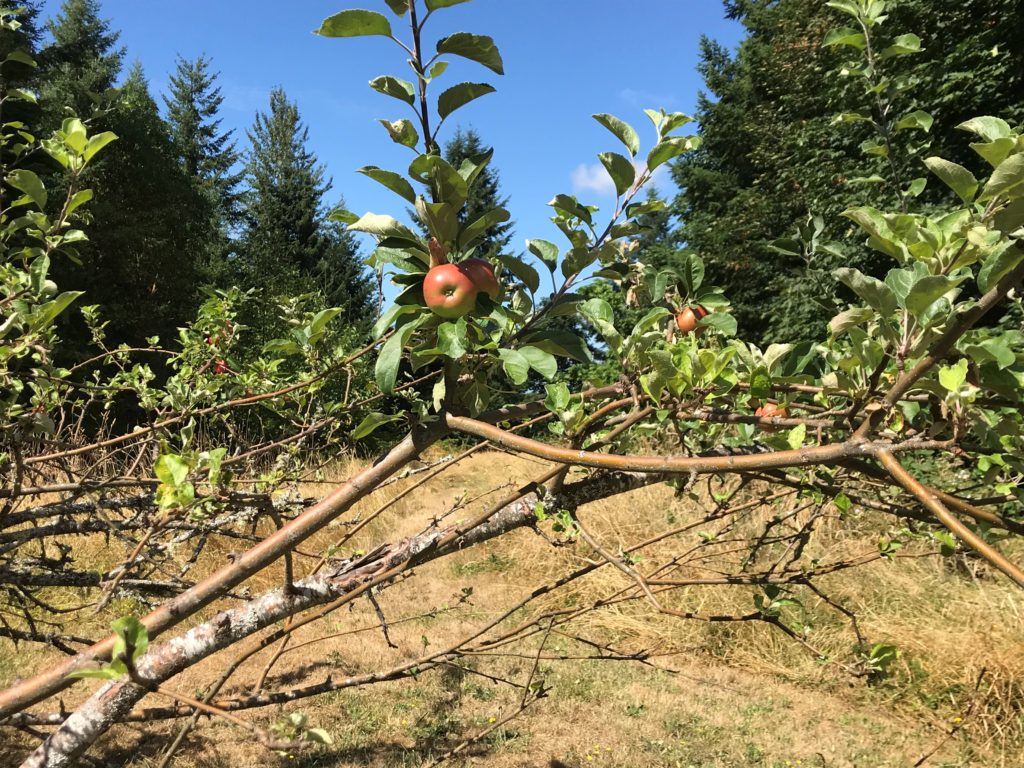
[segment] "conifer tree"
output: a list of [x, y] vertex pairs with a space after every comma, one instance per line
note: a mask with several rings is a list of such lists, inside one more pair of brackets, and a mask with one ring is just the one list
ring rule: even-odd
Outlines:
[[174, 338], [177, 328], [188, 320], [199, 299], [195, 252], [206, 235], [207, 207], [176, 162], [167, 129], [139, 64], [134, 64], [120, 89], [115, 108], [103, 117], [103, 127], [119, 136], [89, 174], [89, 183], [95, 194], [89, 244], [81, 250], [83, 265], [66, 265], [63, 278], [68, 286], [87, 291], [83, 301], [101, 306], [103, 316], [110, 321], [108, 332], [110, 342], [140, 344], [148, 337]]
[[223, 95], [216, 84], [217, 73], [211, 71], [209, 58], [200, 56], [192, 62], [178, 57], [176, 69], [170, 80], [169, 94], [164, 100], [173, 151], [182, 171], [205, 201], [210, 212], [206, 236], [198, 244], [201, 250], [196, 256], [197, 266], [203, 282], [224, 286], [233, 280], [228, 259], [232, 246], [230, 234], [241, 222], [241, 193], [239, 187], [244, 174], [235, 168], [241, 157], [230, 130], [222, 131], [219, 110], [223, 102]]
[[270, 332], [273, 325], [271, 303], [274, 298], [318, 292], [325, 305], [343, 307], [350, 321], [368, 320], [369, 281], [358, 261], [355, 242], [350, 235], [333, 229], [326, 221], [324, 196], [332, 186], [314, 153], [308, 149], [308, 129], [302, 122], [297, 106], [281, 88], [271, 91], [269, 111], [257, 114], [253, 127], [248, 133], [251, 144], [246, 160], [245, 232], [242, 239], [243, 283], [260, 291], [264, 299], [258, 315], [251, 320], [262, 334]]
[[40, 60], [41, 100], [44, 105], [45, 124], [49, 129], [58, 127], [64, 117], [73, 114], [84, 119], [93, 113], [98, 99], [113, 88], [121, 71], [125, 52], [123, 47], [116, 47], [120, 33], [111, 29], [109, 22], [101, 18], [98, 0], [64, 0], [56, 17], [48, 21], [47, 28], [51, 41], [43, 51]]
[[210, 197], [226, 224], [234, 224], [239, 217], [240, 194], [238, 188], [243, 174], [234, 168], [240, 157], [231, 130], [222, 131], [219, 111], [224, 99], [217, 82], [218, 74], [211, 70], [211, 60], [203, 55], [191, 61], [178, 56], [175, 73], [170, 78], [169, 96], [164, 97], [166, 116], [175, 153], [184, 171]]

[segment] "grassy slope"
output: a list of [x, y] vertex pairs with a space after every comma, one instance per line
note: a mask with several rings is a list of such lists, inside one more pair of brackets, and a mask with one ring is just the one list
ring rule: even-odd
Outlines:
[[[896, 644], [902, 650], [887, 679], [872, 687], [843, 671], [855, 639], [848, 622], [813, 595], [800, 593], [813, 628], [808, 638], [836, 662], [826, 664], [767, 625], [710, 623], [655, 616], [645, 602], [619, 604], [585, 616], [574, 627], [578, 635], [625, 650], [655, 651], [650, 666], [624, 661], [544, 660], [537, 673], [552, 689], [550, 697], [466, 751], [458, 761], [491, 766], [697, 766], [701, 768], [907, 766], [938, 746], [928, 765], [1009, 768], [1024, 765], [1024, 600], [997, 577], [928, 557], [883, 561], [822, 580], [830, 597], [856, 612], [867, 641]], [[174, 764], [180, 768], [230, 768], [253, 764], [316, 766], [422, 766], [514, 708], [517, 694], [483, 676], [450, 668], [401, 682], [336, 693], [294, 705], [257, 710], [251, 717], [266, 726], [286, 712], [301, 711], [335, 737], [333, 748], [291, 759], [269, 755], [246, 734], [223, 723], [204, 723]], [[440, 614], [393, 625], [394, 649], [387, 648], [367, 600], [300, 634], [298, 641], [358, 627], [367, 631], [303, 647], [282, 657], [271, 677], [271, 685], [340, 676], [391, 666], [454, 641], [545, 580], [583, 563], [585, 546], [554, 548], [530, 530], [518, 533], [419, 570], [417, 577], [383, 592], [379, 602], [391, 622], [447, 606]], [[471, 499], [495, 482], [511, 484], [539, 473], [538, 464], [496, 453], [476, 456], [396, 505], [349, 546], [363, 546], [415, 532], [464, 493]], [[668, 488], [647, 489], [585, 510], [584, 522], [612, 551], [698, 515], [693, 501], [674, 498]], [[881, 523], [855, 516], [825, 519], [807, 554], [827, 559], [873, 551]], [[171, 727], [119, 728], [95, 753], [105, 765], [153, 768]], [[688, 589], [673, 596], [673, 607], [705, 613], [745, 613], [751, 610], [751, 587], [728, 587], [711, 590]], [[546, 607], [587, 604], [631, 585], [628, 577], [607, 567], [517, 617], [521, 619]], [[518, 655], [472, 659], [472, 667], [487, 674], [523, 681], [532, 665], [538, 637], [509, 649]], [[0, 676], [7, 679], [48, 663], [45, 654], [24, 650], [16, 656], [0, 647]], [[224, 655], [174, 681], [174, 688], [196, 693], [227, 661]], [[697, 530], [645, 554], [650, 562], [700, 542]], [[265, 664], [265, 654], [238, 676], [233, 692], [250, 689]], [[584, 646], [554, 634], [545, 647], [555, 655], [583, 653]], [[133, 609], [130, 601], [121, 601], [103, 616], [83, 619], [99, 628], [113, 616]], [[364, 514], [402, 489], [408, 480], [377, 493], [361, 510]], [[76, 545], [95, 548], [97, 561], [119, 558], [95, 540]], [[340, 527], [303, 550], [317, 553], [339, 534]], [[779, 510], [765, 507], [746, 521], [753, 527]], [[942, 736], [962, 716], [967, 723], [952, 739]], [[457, 605], [462, 588], [473, 586], [471, 605]], [[272, 584], [274, 576], [268, 573], [252, 589]]]

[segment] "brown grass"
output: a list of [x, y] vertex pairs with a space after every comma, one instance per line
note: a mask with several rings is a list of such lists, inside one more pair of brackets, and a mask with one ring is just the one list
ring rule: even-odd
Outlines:
[[[659, 616], [641, 599], [589, 613], [573, 625], [573, 633], [626, 652], [652, 651], [651, 665], [623, 661], [543, 660], [537, 671], [552, 693], [452, 763], [495, 766], [669, 766], [793, 768], [907, 766], [938, 746], [927, 766], [1012, 768], [1024, 765], [1024, 604], [1013, 588], [993, 574], [935, 557], [903, 557], [823, 577], [820, 585], [830, 598], [856, 613], [866, 641], [897, 646], [901, 654], [886, 678], [871, 684], [842, 669], [857, 662], [850, 622], [806, 589], [797, 590], [811, 628], [807, 640], [828, 657], [826, 662], [764, 623], [712, 623]], [[204, 722], [173, 765], [179, 768], [233, 768], [244, 765], [347, 766], [422, 766], [514, 709], [518, 694], [473, 671], [522, 681], [529, 673], [540, 636], [505, 649], [520, 656], [470, 658], [468, 671], [449, 667], [415, 677], [244, 714], [263, 727], [296, 710], [333, 735], [334, 746], [290, 759], [269, 754], [245, 733], [221, 722]], [[399, 648], [388, 648], [366, 599], [297, 634], [296, 642], [364, 626], [368, 631], [320, 642], [283, 656], [269, 680], [272, 687], [390, 667], [455, 641], [502, 611], [538, 584], [579, 566], [592, 555], [584, 545], [556, 547], [525, 529], [428, 566], [380, 595], [380, 604], [391, 622], [437, 609], [438, 615], [394, 624], [391, 635]], [[475, 456], [395, 505], [345, 547], [348, 552], [414, 533], [461, 497], [473, 498], [491, 486], [521, 482], [543, 470], [536, 462], [488, 452]], [[588, 507], [581, 514], [588, 529], [612, 552], [701, 515], [697, 502], [659, 486]], [[805, 556], [826, 561], [872, 552], [889, 522], [854, 514], [842, 521], [833, 515], [822, 523]], [[120, 727], [93, 751], [106, 765], [152, 768], [175, 726]], [[606, 567], [518, 613], [516, 623], [555, 606], [591, 604], [633, 584], [624, 574]], [[680, 589], [662, 599], [667, 607], [703, 613], [746, 613], [752, 610], [752, 586]], [[714, 533], [723, 523], [710, 524], [645, 551], [641, 569], [701, 542], [700, 533]], [[2, 649], [0, 676], [8, 680], [49, 663], [49, 655], [23, 646], [15, 657]], [[232, 657], [230, 650], [171, 682], [171, 688], [197, 694]], [[99, 633], [111, 618], [142, 607], [123, 599], [97, 618], [84, 614], [75, 631]], [[228, 693], [251, 688], [269, 656], [264, 652], [238, 675]], [[109, 567], [122, 556], [92, 537], [75, 545]], [[413, 481], [404, 479], [367, 499], [352, 515], [366, 514]], [[585, 647], [561, 635], [550, 635], [545, 648], [551, 654], [579, 655]], [[739, 528], [747, 533], [785, 509], [766, 506], [753, 511]], [[339, 525], [302, 548], [319, 554], [345, 530]], [[255, 592], [273, 585], [281, 574], [266, 572], [248, 586]], [[207, 554], [212, 569], [234, 545], [221, 543]], [[925, 554], [933, 548], [925, 541], [911, 541], [900, 554]], [[83, 682], [64, 700], [70, 706], [93, 686]], [[454, 513], [463, 518], [497, 496], [490, 496]], [[462, 589], [473, 588], [471, 605], [458, 604]], [[320, 496], [330, 484], [315, 484], [304, 491]], [[803, 616], [795, 609], [786, 609], [791, 626]], [[966, 717], [961, 729], [947, 741], [944, 734]], [[779, 555], [767, 552], [759, 567]], [[352, 467], [338, 466], [337, 478]]]

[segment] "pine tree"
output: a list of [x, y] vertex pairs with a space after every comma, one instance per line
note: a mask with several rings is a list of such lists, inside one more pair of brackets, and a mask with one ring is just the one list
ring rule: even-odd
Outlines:
[[108, 337], [111, 343], [141, 344], [154, 334], [164, 340], [175, 337], [177, 327], [187, 322], [198, 303], [197, 273], [194, 255], [206, 233], [204, 227], [209, 215], [204, 199], [196, 193], [176, 162], [166, 124], [161, 118], [140, 65], [135, 63], [120, 89], [115, 109], [103, 117], [103, 127], [119, 136], [89, 173], [87, 181], [96, 196], [92, 205], [93, 221], [89, 228], [90, 243], [81, 249], [82, 266], [64, 265], [61, 278], [64, 287], [86, 290], [85, 302], [101, 305], [103, 316], [109, 320]]
[[[362, 322], [368, 318], [369, 284], [358, 259], [354, 240], [346, 234], [332, 229], [326, 222], [323, 199], [331, 185], [315, 155], [308, 148], [308, 130], [303, 124], [296, 104], [289, 101], [284, 91], [278, 88], [271, 92], [269, 112], [257, 114], [253, 127], [248, 133], [251, 144], [247, 157], [245, 230], [241, 245], [243, 264], [243, 283], [261, 291], [265, 299], [318, 292], [326, 305], [343, 307], [349, 320]], [[265, 300], [258, 316], [251, 319], [258, 333], [270, 333], [274, 322]]]
[[124, 48], [116, 48], [120, 33], [111, 29], [108, 21], [100, 18], [98, 0], [64, 0], [57, 16], [48, 22], [47, 29], [53, 41], [42, 52], [40, 63], [41, 100], [44, 105], [45, 123], [48, 128], [58, 128], [64, 117], [73, 114], [84, 119], [93, 113], [97, 99], [114, 87], [121, 69], [125, 53]]
[[241, 193], [239, 187], [244, 174], [234, 169], [241, 156], [232, 137], [232, 131], [221, 131], [218, 113], [224, 98], [216, 84], [217, 74], [210, 70], [210, 60], [203, 55], [193, 61], [178, 58], [175, 72], [170, 80], [169, 96], [164, 98], [173, 151], [182, 171], [190, 180], [199, 195], [205, 200], [210, 212], [206, 235], [198, 244], [201, 251], [194, 256], [202, 282], [225, 286], [232, 280], [229, 258], [232, 247], [230, 233], [241, 223]]
[[16, 30], [4, 28], [0, 34], [0, 98], [3, 98], [2, 119], [3, 123], [20, 122], [30, 126], [38, 123], [39, 105], [23, 98], [8, 98], [8, 93], [13, 89], [32, 88], [37, 72], [36, 67], [14, 58], [8, 59], [9, 55], [16, 52], [26, 54], [36, 60], [41, 33], [38, 21], [39, 9], [37, 2], [21, 2], [12, 7], [3, 3], [4, 21], [18, 25]]
[[190, 62], [178, 56], [175, 73], [170, 78], [169, 96], [164, 98], [172, 143], [177, 157], [186, 175], [210, 196], [225, 223], [235, 224], [239, 216], [240, 195], [238, 190], [243, 174], [233, 170], [241, 156], [232, 137], [233, 130], [221, 131], [218, 114], [224, 98], [216, 83], [218, 75], [210, 70], [211, 60], [203, 55]]

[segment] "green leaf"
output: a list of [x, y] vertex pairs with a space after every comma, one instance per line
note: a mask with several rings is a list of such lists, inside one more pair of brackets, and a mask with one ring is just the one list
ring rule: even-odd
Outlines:
[[557, 372], [557, 362], [553, 354], [549, 352], [534, 346], [523, 346], [518, 350], [529, 363], [532, 368], [547, 379], [551, 380]]
[[34, 68], [38, 67], [37, 63], [27, 52], [16, 50], [7, 55], [2, 63], [13, 62]]
[[310, 324], [310, 334], [311, 338], [322, 332], [326, 327], [328, 323], [344, 311], [341, 308], [333, 307], [322, 310], [316, 314]]
[[112, 630], [124, 641], [126, 646], [131, 647], [132, 651], [130, 659], [132, 663], [144, 655], [149, 645], [148, 631], [139, 619], [133, 616], [127, 616], [115, 620], [111, 626]]
[[703, 261], [698, 255], [691, 253], [687, 253], [683, 258], [677, 269], [677, 273], [687, 295], [691, 297], [695, 295], [703, 283], [705, 272], [705, 266]]
[[465, 345], [467, 337], [467, 326], [465, 318], [460, 318], [455, 322], [444, 322], [437, 329], [437, 348], [446, 356], [455, 360], [459, 359], [465, 355], [467, 351]]
[[399, 328], [396, 332], [382, 347], [375, 366], [375, 379], [380, 390], [386, 394], [393, 393], [405, 345], [413, 333], [426, 319], [427, 315], [421, 315], [419, 318]]
[[787, 439], [787, 444], [791, 450], [796, 450], [802, 447], [806, 437], [807, 428], [805, 424], [800, 424], [788, 432]]
[[303, 730], [303, 738], [304, 740], [329, 746], [333, 745], [333, 739], [326, 730], [319, 728], [311, 728]]
[[390, 37], [392, 33], [391, 26], [387, 18], [382, 14], [372, 11], [357, 9], [352, 9], [339, 12], [325, 19], [315, 34], [327, 37], [337, 37], [382, 36]]
[[687, 152], [699, 148], [701, 141], [698, 136], [691, 137], [673, 137], [662, 140], [652, 149], [647, 158], [647, 169], [652, 171], [664, 163]]
[[632, 126], [611, 114], [601, 113], [593, 115], [593, 118], [615, 135], [626, 146], [630, 153], [634, 157], [638, 154], [640, 147], [640, 143], [638, 134]]
[[439, 9], [453, 6], [467, 2], [471, 0], [426, 0], [426, 8], [431, 11]]
[[492, 37], [484, 35], [477, 35], [465, 32], [459, 32], [438, 40], [436, 48], [438, 54], [447, 54], [456, 55], [474, 61], [483, 65], [500, 75], [504, 75], [502, 59]]
[[943, 388], [952, 393], [957, 393], [966, 382], [968, 367], [968, 361], [962, 358], [955, 366], [944, 366], [939, 368], [938, 375], [939, 383]]
[[997, 166], [978, 198], [979, 202], [991, 199], [998, 196], [1012, 200], [1024, 196], [1024, 152], [1010, 156]]
[[850, 328], [858, 326], [863, 324], [870, 320], [875, 314], [874, 310], [866, 307], [852, 307], [838, 314], [832, 318], [829, 324], [830, 333], [834, 336], [838, 336]]
[[377, 429], [385, 424], [402, 420], [405, 417], [401, 414], [384, 414], [377, 412], [370, 412], [361, 422], [350, 435], [351, 439], [356, 440], [360, 440], [368, 436]]
[[390, 9], [397, 15], [401, 17], [409, 10], [409, 0], [385, 0]]
[[68, 202], [66, 208], [67, 215], [70, 216], [77, 208], [93, 199], [93, 192], [90, 188], [89, 189], [81, 190], [73, 195]]
[[412, 204], [416, 203], [416, 194], [410, 183], [401, 175], [395, 172], [382, 169], [375, 166], [364, 166], [357, 171], [376, 181], [402, 197]]
[[989, 116], [981, 116], [966, 121], [956, 126], [957, 129], [973, 133], [986, 141], [991, 142], [1001, 139], [1013, 138], [1014, 134], [1008, 123], [1000, 118]]
[[929, 132], [934, 122], [934, 118], [929, 113], [919, 110], [911, 113], [898, 120], [895, 126], [896, 130], [918, 129], [925, 132]]
[[32, 201], [39, 210], [44, 210], [48, 199], [48, 195], [44, 185], [36, 173], [26, 169], [16, 169], [7, 174], [4, 180], [7, 184], [25, 194], [26, 198], [15, 201], [11, 205], [19, 205]]
[[418, 133], [410, 120], [404, 119], [392, 122], [384, 119], [379, 119], [378, 122], [385, 127], [390, 137], [395, 143], [412, 148], [415, 148], [419, 141], [419, 137]]
[[509, 212], [502, 208], [495, 208], [485, 213], [464, 228], [459, 236], [458, 241], [461, 248], [468, 249], [479, 239], [485, 236], [488, 230], [493, 226], [506, 222], [511, 218]]
[[915, 282], [906, 299], [906, 309], [919, 319], [933, 303], [955, 287], [961, 281], [942, 275], [926, 275]]
[[856, 222], [869, 236], [868, 245], [900, 261], [904, 261], [904, 253], [898, 242], [898, 238], [890, 227], [883, 214], [875, 208], [863, 206], [846, 210], [842, 215]]
[[469, 194], [469, 188], [466, 180], [455, 168], [440, 156], [433, 154], [419, 155], [410, 165], [409, 170], [410, 176], [431, 188], [435, 194], [438, 201], [450, 204], [456, 211], [461, 209]]
[[612, 179], [618, 196], [625, 194], [634, 185], [636, 170], [631, 161], [622, 155], [612, 152], [605, 152], [598, 155], [599, 159]]
[[530, 345], [551, 353], [557, 356], [570, 358], [583, 363], [593, 363], [593, 357], [584, 340], [579, 336], [569, 331], [549, 328], [525, 337], [523, 341]]
[[529, 374], [530, 364], [527, 358], [518, 351], [509, 349], [498, 349], [499, 355], [502, 361], [503, 369], [513, 383], [518, 385], [526, 382]]
[[556, 269], [559, 253], [559, 248], [554, 244], [546, 240], [534, 239], [526, 240], [526, 246], [529, 251], [546, 265], [552, 273]]
[[705, 316], [699, 321], [699, 325], [707, 327], [713, 328], [728, 337], [735, 336], [738, 328], [737, 322], [734, 316], [725, 312], [716, 312]]
[[547, 204], [569, 216], [575, 217], [589, 224], [592, 224], [592, 213], [588, 208], [580, 204], [575, 196], [562, 194], [558, 194]]
[[1007, 243], [1003, 248], [987, 257], [979, 271], [977, 281], [981, 292], [987, 292], [996, 286], [1001, 279], [1015, 268], [1024, 258], [1024, 252], [1020, 251], [1013, 243]]
[[87, 164], [101, 150], [119, 137], [110, 131], [91, 136], [83, 152], [83, 158]]
[[969, 203], [973, 200], [978, 188], [978, 181], [971, 171], [956, 163], [937, 157], [929, 157], [924, 162], [927, 167], [959, 196], [963, 202]]
[[428, 73], [428, 79], [431, 80], [435, 79], [443, 74], [448, 69], [448, 61], [441, 60], [432, 65]]
[[574, 248], [567, 253], [565, 258], [562, 263], [561, 271], [564, 277], [568, 278], [573, 275], [581, 273], [598, 259], [599, 253], [585, 247]]
[[165, 454], [160, 456], [154, 466], [154, 473], [161, 482], [170, 486], [181, 486], [186, 480], [190, 471], [189, 465], [179, 456], [174, 454]]
[[517, 278], [521, 281], [531, 293], [535, 293], [539, 290], [540, 284], [540, 278], [538, 273], [534, 268], [517, 257], [512, 255], [499, 255], [498, 260]]
[[880, 60], [897, 56], [919, 53], [923, 50], [920, 37], [915, 34], [909, 33], [898, 36], [893, 42], [893, 44], [883, 49], [879, 56]]
[[397, 319], [405, 315], [414, 314], [420, 311], [421, 307], [414, 305], [392, 305], [376, 322], [371, 331], [371, 337], [378, 340]]
[[866, 47], [866, 42], [864, 34], [849, 27], [841, 27], [832, 30], [828, 33], [822, 43], [824, 47], [839, 46], [850, 46], [862, 51]]
[[407, 239], [414, 243], [420, 242], [418, 236], [407, 227], [390, 216], [371, 213], [366, 213], [358, 220], [348, 226], [348, 230], [364, 232], [382, 238], [396, 238]]
[[470, 102], [485, 95], [495, 92], [496, 89], [488, 84], [480, 83], [462, 82], [442, 92], [438, 98], [438, 113], [443, 120], [458, 109]]
[[881, 315], [886, 318], [898, 308], [896, 298], [891, 289], [884, 283], [876, 278], [866, 275], [853, 268], [844, 267], [835, 270], [833, 274], [838, 280], [848, 286], [853, 292]]
[[79, 297], [85, 294], [81, 291], [71, 291], [61, 293], [51, 301], [43, 305], [38, 311], [33, 314], [31, 326], [34, 331], [38, 331], [47, 327]]
[[579, 308], [580, 313], [590, 322], [601, 335], [613, 352], [618, 353], [622, 343], [621, 336], [614, 325], [614, 313], [607, 301], [597, 298], [592, 298], [581, 304]]
[[412, 83], [392, 76], [384, 75], [373, 79], [369, 83], [371, 88], [380, 93], [387, 95], [411, 105], [415, 103], [414, 87]]

